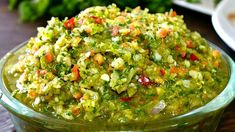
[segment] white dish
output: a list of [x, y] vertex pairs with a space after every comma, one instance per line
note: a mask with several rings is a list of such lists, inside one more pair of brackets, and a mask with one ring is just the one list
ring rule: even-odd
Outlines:
[[190, 3], [185, 1], [187, 0], [174, 0], [173, 3], [179, 6], [180, 6], [193, 10], [209, 15], [212, 15], [214, 11], [215, 7], [214, 2], [214, 0], [201, 0], [201, 2], [199, 3]]
[[[223, 0], [218, 6], [212, 16], [212, 23], [217, 33], [222, 39], [225, 43], [235, 51], [235, 1], [233, 0]], [[230, 19], [229, 17], [230, 15]], [[232, 14], [234, 15], [231, 15]]]

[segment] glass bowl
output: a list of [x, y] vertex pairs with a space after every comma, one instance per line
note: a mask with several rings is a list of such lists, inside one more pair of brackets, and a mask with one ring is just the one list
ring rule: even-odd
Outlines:
[[211, 46], [221, 51], [224, 60], [228, 68], [230, 76], [228, 83], [224, 90], [216, 97], [211, 101], [205, 105], [194, 110], [188, 113], [181, 115], [168, 119], [162, 120], [158, 120], [146, 122], [137, 122], [123, 123], [117, 124], [98, 121], [94, 122], [77, 121], [70, 121], [59, 119], [52, 117], [36, 112], [30, 108], [21, 103], [17, 100], [11, 96], [9, 85], [8, 89], [4, 83], [4, 73], [6, 73], [11, 65], [16, 61], [19, 54], [23, 52], [26, 46], [26, 41], [12, 50], [7, 54], [0, 60], [0, 103], [10, 112], [11, 118], [18, 132], [28, 132], [48, 131], [46, 132], [55, 131], [69, 132], [86, 131], [149, 131], [202, 131], [209, 132], [215, 131], [218, 124], [221, 116], [225, 108], [231, 103], [235, 96], [235, 66], [234, 62], [226, 53], [216, 46], [210, 43]]

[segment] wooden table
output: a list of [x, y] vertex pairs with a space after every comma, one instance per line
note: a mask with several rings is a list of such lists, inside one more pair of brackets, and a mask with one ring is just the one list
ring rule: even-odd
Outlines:
[[[26, 41], [28, 39], [32, 36], [35, 36], [37, 32], [37, 30], [36, 30], [38, 26], [45, 26], [47, 21], [43, 20], [39, 21], [41, 22], [23, 24], [23, 23], [19, 22], [18, 17], [18, 15], [16, 11], [12, 12], [9, 12], [7, 8], [7, 0], [0, 0], [0, 57], [1, 57], [5, 54], [11, 49], [22, 42]], [[216, 33], [212, 25], [211, 21], [211, 17], [206, 15], [175, 6], [173, 6], [173, 9], [177, 11], [178, 14], [180, 14], [184, 15], [184, 19], [189, 28], [193, 31], [197, 31], [204, 37], [208, 40], [216, 44], [225, 51], [235, 60], [235, 52], [232, 50], [226, 45], [224, 43], [219, 37]], [[233, 101], [225, 111], [220, 122], [219, 126], [217, 131], [220, 132], [230, 131], [235, 131], [235, 101]], [[0, 106], [0, 132], [1, 130], [1, 122], [8, 120], [8, 115], [6, 111]], [[14, 132], [14, 128], [13, 125], [11, 125], [9, 130]], [[1, 112], [5, 116], [1, 117]], [[8, 125], [12, 122], [8, 121]]]

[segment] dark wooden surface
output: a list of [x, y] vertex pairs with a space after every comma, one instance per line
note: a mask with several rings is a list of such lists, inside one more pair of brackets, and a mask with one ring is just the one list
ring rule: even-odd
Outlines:
[[[11, 49], [22, 42], [26, 41], [28, 39], [32, 36], [35, 36], [37, 32], [37, 27], [39, 26], [43, 26], [46, 24], [46, 20], [40, 20], [40, 22], [32, 23], [24, 23], [26, 24], [21, 23], [18, 19], [18, 15], [16, 11], [12, 12], [9, 12], [7, 8], [7, 0], [0, 0], [0, 57], [1, 57], [5, 54]], [[177, 6], [173, 6], [173, 9], [177, 11], [178, 14], [180, 14], [184, 15], [184, 19], [188, 27], [189, 28], [193, 31], [197, 31], [204, 37], [208, 40], [216, 44], [220, 47], [225, 51], [235, 60], [235, 52], [232, 50], [226, 45], [224, 43], [219, 37], [213, 28], [211, 21], [211, 17], [209, 16], [192, 11]], [[220, 122], [219, 126], [217, 130], [219, 132], [230, 132], [234, 131], [235, 132], [235, 101], [233, 101], [227, 108], [224, 113]], [[8, 115], [2, 107], [1, 105], [0, 107], [0, 131], [2, 131], [1, 126], [2, 128], [1, 122], [7, 122], [5, 123], [9, 124], [12, 122], [8, 121]], [[14, 131], [13, 127], [10, 131]], [[10, 128], [12, 127], [11, 125]]]

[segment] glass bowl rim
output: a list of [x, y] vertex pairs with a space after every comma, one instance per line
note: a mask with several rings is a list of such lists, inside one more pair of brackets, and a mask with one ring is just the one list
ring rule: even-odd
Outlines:
[[[84, 122], [80, 122], [61, 119], [59, 119], [55, 117], [48, 116], [41, 113], [37, 112], [30, 108], [25, 105], [13, 97], [12, 97], [10, 93], [5, 86], [3, 80], [2, 76], [4, 65], [9, 57], [9, 56], [13, 54], [26, 45], [28, 41], [25, 41], [8, 52], [0, 61], [0, 104], [1, 104], [9, 111], [14, 114], [18, 114], [23, 116], [23, 118], [30, 118], [37, 122], [40, 120], [43, 121], [50, 121], [50, 123], [55, 123], [58, 125], [60, 124], [67, 125], [65, 124], [72, 125], [70, 124], [88, 126], [96, 123], [95, 121], [86, 123]], [[162, 120], [150, 120], [150, 122], [156, 121], [157, 123], [161, 123], [169, 121], [173, 121], [173, 122], [183, 118], [190, 118], [191, 116], [200, 115], [214, 111], [227, 106], [228, 104], [232, 102], [235, 97], [235, 64], [231, 57], [220, 48], [214, 44], [208, 41], [207, 41], [210, 46], [214, 49], [215, 49], [219, 50], [222, 54], [222, 56], [229, 65], [228, 67], [230, 71], [229, 70], [230, 77], [228, 81], [226, 86], [222, 92], [209, 102], [207, 104], [193, 110], [187, 113], [170, 118]], [[225, 96], [229, 96], [227, 98], [218, 104], [218, 100], [222, 100], [220, 99]], [[111, 125], [121, 124], [119, 123], [111, 123]], [[131, 123], [120, 123], [123, 124], [133, 124]], [[139, 122], [135, 122], [133, 123], [137, 123]], [[213, 105], [217, 104], [216, 106]], [[148, 123], [148, 120], [147, 122], [144, 123]]]

